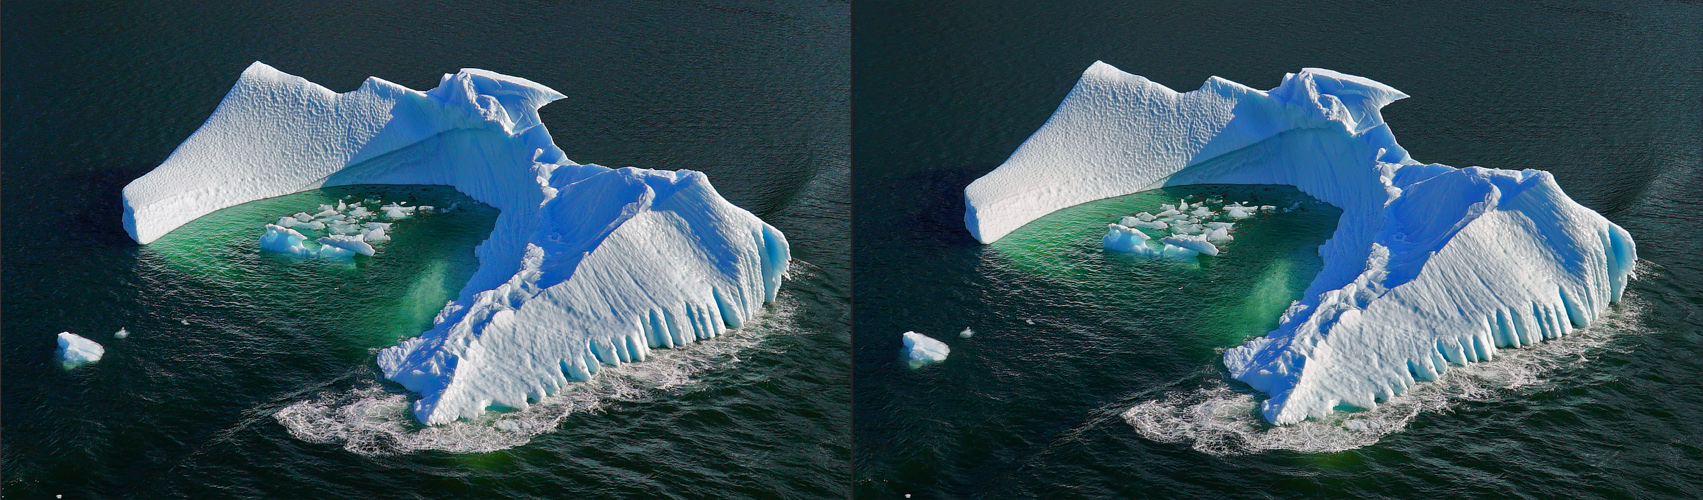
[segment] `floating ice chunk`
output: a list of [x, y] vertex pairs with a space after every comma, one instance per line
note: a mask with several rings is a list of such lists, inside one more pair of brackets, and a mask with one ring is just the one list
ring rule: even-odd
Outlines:
[[1161, 239], [1160, 241], [1166, 244], [1188, 249], [1195, 252], [1213, 256], [1219, 255], [1219, 251], [1213, 243], [1209, 242], [1206, 236], [1198, 235], [1173, 235]]
[[1205, 234], [1207, 241], [1214, 243], [1222, 243], [1231, 241], [1235, 238], [1229, 234], [1228, 228], [1224, 227], [1220, 227], [1211, 230]]
[[292, 229], [273, 224], [267, 224], [265, 233], [260, 237], [260, 246], [262, 250], [267, 251], [310, 258], [316, 255], [316, 250], [307, 248], [304, 244], [306, 237], [300, 233]]
[[334, 235], [354, 235], [362, 232], [363, 228], [361, 225], [352, 222], [344, 221], [337, 221], [328, 226], [329, 232]]
[[1234, 219], [1245, 219], [1251, 217], [1257, 208], [1245, 206], [1238, 202], [1224, 207], [1226, 215]]
[[1172, 226], [1172, 231], [1174, 234], [1187, 235], [1192, 235], [1204, 233], [1205, 229], [1199, 224], [1195, 223], [1186, 223], [1184, 224], [1177, 224]]
[[1131, 253], [1137, 253], [1147, 248], [1146, 241], [1151, 238], [1139, 230], [1118, 224], [1108, 224], [1108, 232], [1103, 238], [1103, 247], [1109, 250]]
[[1235, 223], [1225, 222], [1209, 222], [1204, 224], [1207, 228], [1215, 230], [1222, 229], [1228, 230], [1234, 227]]
[[349, 217], [364, 219], [375, 215], [364, 206], [356, 206], [348, 212]]
[[[1276, 207], [1271, 205], [1261, 205], [1258, 210], [1265, 211], [1272, 211], [1276, 209]], [[1297, 202], [1297, 207], [1299, 204]]]
[[315, 255], [317, 257], [324, 260], [342, 262], [347, 262], [352, 260], [355, 252], [346, 248], [333, 245], [321, 245]]
[[[1259, 410], [1268, 421], [1282, 425], [1327, 415], [1338, 407], [1372, 408], [1419, 382], [1433, 379], [1450, 365], [1491, 359], [1499, 347], [1517, 347], [1564, 335], [1605, 315], [1610, 303], [1620, 300], [1637, 264], [1636, 244], [1624, 229], [1568, 197], [1548, 172], [1453, 167], [1416, 162], [1396, 141], [1379, 109], [1407, 95], [1377, 81], [1312, 67], [1285, 76], [1280, 86], [1265, 92], [1214, 77], [1199, 89], [1185, 94], [1098, 62], [1086, 72], [1052, 117], [997, 169], [966, 187], [966, 227], [980, 242], [991, 243], [1030, 221], [1065, 207], [1162, 186], [1227, 183], [1288, 185], [1343, 210], [1337, 230], [1319, 249], [1325, 263], [1300, 300], [1281, 317], [1275, 331], [1226, 352], [1223, 361], [1233, 377], [1269, 395]], [[1230, 218], [1243, 219], [1268, 206], [1226, 205]]]
[[1203, 205], [1196, 208], [1189, 213], [1192, 215], [1201, 218], [1208, 218], [1216, 215], [1216, 213]]
[[919, 367], [923, 365], [944, 361], [947, 357], [950, 350], [947, 345], [940, 341], [915, 332], [904, 332], [903, 337], [903, 343], [902, 354], [913, 367]]
[[973, 336], [974, 332], [970, 327], [966, 327], [964, 330], [959, 333], [960, 338], [970, 338]]
[[1119, 220], [1118, 224], [1125, 226], [1133, 227], [1142, 222], [1144, 222], [1137, 217], [1133, 216], [1125, 216]]
[[125, 328], [121, 327], [119, 330], [114, 333], [114, 338], [121, 339], [127, 338], [129, 332]]
[[68, 368], [99, 361], [104, 354], [104, 348], [96, 342], [69, 332], [61, 332], [57, 336], [58, 345], [57, 356], [61, 363]]
[[361, 236], [349, 236], [340, 234], [321, 238], [317, 241], [322, 245], [327, 246], [338, 247], [356, 253], [368, 256], [373, 256], [376, 250], [369, 244], [362, 240]]
[[1173, 260], [1190, 261], [1196, 258], [1199, 252], [1191, 249], [1170, 244], [1163, 244], [1162, 248], [1151, 255], [1155, 257]]
[[1152, 221], [1156, 219], [1156, 216], [1147, 212], [1141, 212], [1136, 214], [1136, 217], [1142, 221]]
[[380, 208], [386, 217], [392, 219], [402, 219], [408, 217], [416, 212], [417, 207], [408, 207], [393, 203]]
[[1156, 221], [1144, 222], [1139, 222], [1129, 227], [1137, 227], [1158, 230], [1167, 230], [1170, 226], [1167, 222], [1154, 220]]
[[389, 241], [391, 239], [387, 234], [385, 228], [373, 228], [361, 233], [359, 238], [368, 243], [376, 243]]

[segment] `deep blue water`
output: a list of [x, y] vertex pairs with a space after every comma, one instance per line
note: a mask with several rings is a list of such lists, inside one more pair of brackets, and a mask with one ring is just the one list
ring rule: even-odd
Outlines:
[[[1703, 182], [1703, 6], [1693, 2], [986, 2], [867, 2], [854, 3], [853, 60], [854, 329], [853, 492], [857, 497], [1256, 498], [1291, 497], [1698, 498], [1703, 488], [1703, 242], [1696, 230], [1703, 218], [1695, 187]], [[1373, 78], [1414, 96], [1383, 109], [1396, 138], [1421, 162], [1551, 170], [1568, 195], [1626, 228], [1639, 243], [1639, 276], [1609, 318], [1576, 336], [1461, 370], [1374, 410], [1280, 429], [1263, 425], [1253, 411], [1260, 395], [1226, 377], [1221, 353], [1274, 324], [1270, 306], [1296, 298], [1318, 266], [1315, 249], [1335, 225], [1312, 214], [1274, 213], [1248, 221], [1224, 255], [1194, 267], [1137, 261], [1097, 251], [1098, 237], [1119, 214], [1156, 208], [1171, 192], [1105, 200], [1056, 213], [991, 246], [978, 245], [963, 228], [962, 188], [998, 165], [1051, 114], [1085, 68], [1098, 59], [1184, 92], [1215, 75], [1258, 88], [1274, 88], [1285, 73], [1316, 66]], [[953, 352], [943, 363], [911, 371], [897, 357], [901, 333], [912, 329], [944, 340]], [[1196, 187], [1203, 196], [1254, 197], [1253, 188]]]
[[[711, 3], [397, 2], [342, 4], [187, 2], [6, 2], [3, 7], [3, 135], [0, 355], [3, 494], [19, 498], [228, 497], [307, 498], [819, 497], [847, 495], [849, 472], [849, 7], [845, 2]], [[547, 84], [569, 96], [540, 111], [558, 144], [579, 163], [704, 171], [721, 194], [782, 230], [790, 239], [796, 266], [770, 316], [735, 333], [622, 368], [511, 418], [520, 431], [469, 424], [429, 430], [398, 419], [408, 397], [378, 377], [373, 353], [421, 330], [476, 266], [471, 249], [487, 235], [495, 211], [481, 207], [404, 221], [378, 256], [348, 265], [295, 261], [257, 252], [262, 223], [344, 196], [457, 200], [454, 191], [371, 186], [309, 192], [225, 209], [143, 248], [127, 238], [120, 224], [119, 189], [158, 164], [207, 117], [246, 65], [257, 60], [341, 92], [372, 75], [420, 90], [464, 66], [492, 70]], [[55, 333], [78, 332], [107, 346], [105, 360], [67, 371], [53, 359]], [[111, 338], [120, 326], [132, 332], [125, 340]]]

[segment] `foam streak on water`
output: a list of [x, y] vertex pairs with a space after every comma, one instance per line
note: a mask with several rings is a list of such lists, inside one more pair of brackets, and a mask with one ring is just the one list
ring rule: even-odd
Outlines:
[[671, 349], [658, 349], [645, 361], [603, 368], [588, 382], [567, 385], [564, 390], [534, 403], [527, 410], [508, 412], [488, 412], [478, 418], [436, 426], [422, 426], [411, 417], [412, 395], [392, 392], [377, 384], [326, 393], [287, 405], [273, 415], [296, 439], [319, 444], [339, 444], [346, 450], [363, 455], [391, 455], [433, 450], [455, 453], [485, 453], [525, 445], [535, 436], [554, 430], [563, 419], [573, 414], [595, 411], [610, 402], [645, 400], [697, 381], [700, 373], [732, 367], [740, 362], [739, 354], [750, 350], [772, 334], [797, 331], [793, 316], [799, 304], [783, 291], [770, 312], [724, 336]]
[[1385, 436], [1403, 430], [1412, 419], [1425, 412], [1445, 412], [1461, 402], [1490, 402], [1504, 398], [1524, 397], [1532, 392], [1523, 388], [1542, 388], [1551, 374], [1588, 365], [1592, 353], [1615, 348], [1609, 343], [1620, 334], [1635, 330], [1644, 303], [1631, 293], [1611, 313], [1587, 328], [1576, 330], [1572, 335], [1519, 349], [1501, 349], [1494, 360], [1452, 367], [1434, 382], [1416, 384], [1407, 392], [1364, 412], [1335, 412], [1323, 420], [1310, 419], [1294, 425], [1272, 426], [1259, 417], [1257, 394], [1234, 392], [1222, 376], [1195, 390], [1171, 392], [1160, 399], [1144, 401], [1124, 411], [1122, 416], [1143, 438], [1168, 443], [1189, 443], [1194, 450], [1217, 456], [1248, 454], [1272, 450], [1286, 450], [1307, 453], [1334, 453], [1373, 445]]

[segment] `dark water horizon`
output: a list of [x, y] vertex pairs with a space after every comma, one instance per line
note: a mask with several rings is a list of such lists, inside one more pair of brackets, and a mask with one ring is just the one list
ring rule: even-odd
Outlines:
[[[1301, 3], [1222, 2], [929, 3], [872, 1], [854, 3], [853, 64], [854, 247], [854, 495], [861, 498], [1315, 498], [1478, 497], [1505, 498], [1697, 498], [1703, 481], [1703, 288], [1703, 242], [1691, 228], [1703, 222], [1693, 187], [1703, 180], [1703, 6], [1693, 2]], [[1609, 317], [1578, 335], [1461, 369], [1372, 410], [1284, 427], [1268, 426], [1256, 414], [1261, 395], [1225, 374], [1222, 353], [1275, 325], [1274, 304], [1286, 305], [1313, 278], [1317, 247], [1336, 225], [1305, 214], [1264, 214], [1241, 225], [1223, 256], [1193, 267], [1123, 258], [1098, 250], [1107, 221], [1189, 194], [1173, 188], [1090, 203], [1054, 213], [991, 245], [979, 245], [963, 227], [963, 187], [997, 166], [1049, 117], [1084, 70], [1097, 60], [1185, 92], [1216, 76], [1261, 89], [1274, 88], [1287, 73], [1314, 66], [1375, 79], [1413, 96], [1382, 109], [1397, 140], [1420, 162], [1550, 171], [1570, 197], [1627, 229], [1639, 243], [1639, 276]], [[918, 331], [947, 342], [953, 353], [941, 363], [912, 371], [897, 358], [901, 332]], [[1247, 197], [1266, 187], [1194, 186], [1199, 196]]]
[[[0, 352], [3, 493], [18, 498], [212, 497], [295, 498], [826, 497], [848, 494], [849, 432], [849, 6], [843, 2], [712, 1], [687, 4], [628, 2], [618, 4], [506, 3], [229, 4], [220, 2], [5, 2], [3, 16], [3, 136]], [[424, 91], [460, 68], [479, 68], [534, 80], [568, 95], [539, 112], [557, 143], [577, 163], [704, 171], [720, 194], [783, 231], [791, 242], [795, 268], [768, 316], [728, 335], [616, 369], [497, 423], [422, 428], [406, 418], [407, 394], [378, 376], [374, 353], [420, 332], [476, 265], [471, 249], [487, 236], [493, 213], [477, 207], [400, 222], [380, 255], [345, 265], [261, 255], [256, 246], [264, 222], [346, 196], [458, 200], [458, 192], [416, 187], [351, 186], [263, 200], [206, 216], [146, 247], [131, 242], [120, 223], [121, 187], [159, 164], [206, 119], [245, 67], [257, 60], [342, 93], [372, 76]], [[67, 371], [53, 359], [55, 333], [76, 332], [107, 347], [101, 362]]]

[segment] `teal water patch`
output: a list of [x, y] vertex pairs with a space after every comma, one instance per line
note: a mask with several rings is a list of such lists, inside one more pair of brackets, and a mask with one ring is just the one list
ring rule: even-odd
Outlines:
[[[1274, 329], [1282, 312], [1300, 295], [1324, 264], [1316, 249], [1332, 235], [1342, 211], [1288, 186], [1196, 185], [1163, 188], [1076, 205], [1044, 216], [988, 246], [1003, 266], [1047, 282], [1051, 292], [1064, 294], [1063, 300], [1114, 305], [1138, 314], [1166, 316], [1177, 330], [1194, 332], [1196, 346], [1209, 349], [1234, 346]], [[1277, 207], [1234, 222], [1233, 241], [1218, 244], [1220, 256], [1200, 255], [1187, 260], [1156, 259], [1107, 250], [1102, 243], [1108, 224], [1140, 212], [1159, 213], [1165, 204], [1176, 205], [1179, 201], [1206, 202], [1213, 207], [1233, 202]]]
[[[323, 334], [342, 336], [348, 356], [366, 356], [369, 349], [389, 346], [428, 328], [439, 309], [452, 300], [479, 265], [472, 249], [488, 237], [499, 212], [448, 187], [368, 185], [333, 187], [260, 200], [224, 209], [190, 222], [142, 249], [143, 261], [178, 278], [221, 291], [227, 304], [248, 309], [286, 312], [291, 316], [316, 318], [303, 324], [323, 329]], [[378, 244], [375, 256], [356, 255], [346, 260], [308, 259], [261, 250], [259, 240], [267, 225], [292, 214], [321, 212], [321, 206], [364, 201], [457, 208], [390, 220], [389, 241]]]

